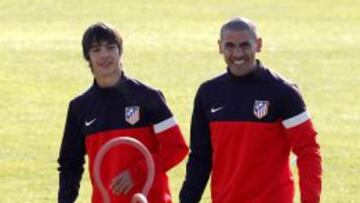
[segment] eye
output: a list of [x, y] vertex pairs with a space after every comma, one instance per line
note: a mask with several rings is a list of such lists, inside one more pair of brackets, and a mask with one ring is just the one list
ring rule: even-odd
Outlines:
[[251, 47], [251, 43], [248, 41], [242, 43], [241, 44], [240, 42], [239, 47], [243, 49], [247, 49]]
[[90, 49], [90, 53], [91, 52], [95, 53], [100, 51], [100, 47], [94, 47]]
[[107, 49], [112, 50], [116, 48], [117, 47], [116, 44], [111, 44], [106, 46]]
[[231, 49], [235, 48], [235, 44], [230, 42], [226, 42], [224, 45], [225, 48], [227, 49]]

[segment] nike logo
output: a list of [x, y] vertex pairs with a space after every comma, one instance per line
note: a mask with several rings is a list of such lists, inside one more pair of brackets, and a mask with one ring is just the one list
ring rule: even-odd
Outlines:
[[87, 127], [93, 124], [96, 120], [96, 118], [93, 119], [89, 121], [85, 121], [85, 126], [87, 126]]
[[216, 113], [218, 111], [223, 109], [225, 107], [222, 106], [220, 107], [215, 108], [213, 107], [210, 109], [211, 113]]

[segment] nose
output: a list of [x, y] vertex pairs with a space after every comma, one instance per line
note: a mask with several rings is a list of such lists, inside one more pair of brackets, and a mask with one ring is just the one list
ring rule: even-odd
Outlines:
[[244, 50], [240, 47], [238, 46], [234, 48], [233, 52], [233, 56], [236, 57], [240, 57], [244, 56]]
[[101, 47], [100, 52], [100, 56], [103, 57], [107, 57], [109, 55], [109, 51], [104, 47]]

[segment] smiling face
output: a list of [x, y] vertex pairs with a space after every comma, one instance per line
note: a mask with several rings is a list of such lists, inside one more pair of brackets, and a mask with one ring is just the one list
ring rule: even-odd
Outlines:
[[261, 38], [257, 38], [249, 30], [228, 29], [223, 32], [220, 40], [218, 41], [219, 45], [219, 52], [223, 55], [225, 62], [226, 62], [231, 73], [236, 76], [241, 76], [246, 74], [252, 71], [256, 65], [256, 53], [260, 52], [262, 43]]
[[91, 68], [92, 71], [96, 79], [97, 78], [102, 78], [111, 76], [119, 74], [121, 72], [120, 59], [119, 49], [116, 43], [107, 41], [102, 41], [98, 42], [94, 41], [91, 45], [90, 49], [89, 50], [89, 60]]

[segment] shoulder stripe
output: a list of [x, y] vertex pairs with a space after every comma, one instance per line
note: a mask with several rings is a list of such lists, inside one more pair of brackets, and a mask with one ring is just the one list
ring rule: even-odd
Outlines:
[[153, 126], [154, 130], [155, 133], [157, 134], [162, 132], [176, 125], [176, 122], [174, 118], [172, 117], [169, 118], [161, 122], [156, 124]]
[[310, 118], [307, 112], [305, 111], [293, 117], [287, 119], [282, 122], [283, 125], [286, 129], [294, 127], [303, 123], [309, 119], [310, 119]]

